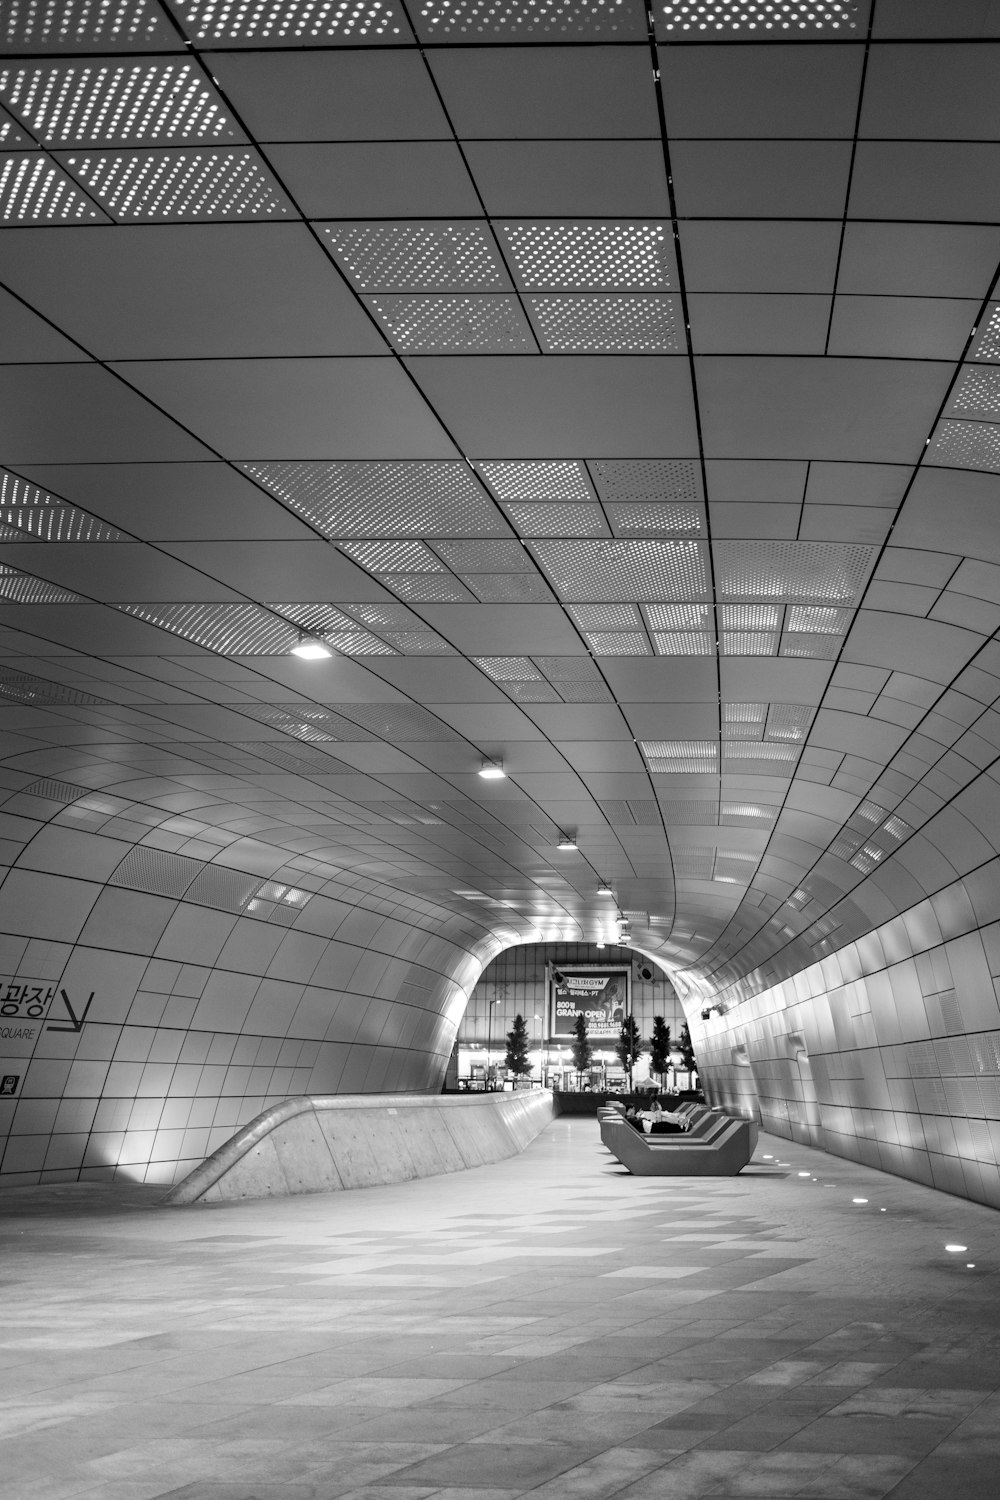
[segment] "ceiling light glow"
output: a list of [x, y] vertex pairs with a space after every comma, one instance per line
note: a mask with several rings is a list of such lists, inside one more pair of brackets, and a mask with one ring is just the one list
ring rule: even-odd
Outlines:
[[494, 780], [505, 779], [506, 774], [502, 766], [499, 762], [494, 762], [484, 761], [478, 773], [481, 778], [489, 780]]
[[576, 840], [571, 836], [567, 834], [561, 834], [556, 847], [559, 851], [566, 852], [575, 851], [578, 847]]
[[304, 660], [315, 660], [332, 657], [333, 652], [320, 638], [301, 633], [297, 642], [291, 649], [291, 653]]

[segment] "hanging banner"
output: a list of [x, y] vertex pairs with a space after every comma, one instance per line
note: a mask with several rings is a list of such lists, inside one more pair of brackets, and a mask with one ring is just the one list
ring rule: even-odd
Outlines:
[[592, 1043], [613, 1042], [619, 1036], [622, 1023], [630, 1008], [630, 988], [631, 968], [624, 966], [559, 966], [553, 970], [550, 986], [550, 1041], [564, 1042], [572, 1039], [577, 1016], [582, 1013], [586, 1020], [589, 1037]]

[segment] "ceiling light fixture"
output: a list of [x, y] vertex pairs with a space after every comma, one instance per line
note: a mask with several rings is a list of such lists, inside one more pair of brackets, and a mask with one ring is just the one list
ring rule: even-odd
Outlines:
[[601, 897], [614, 897], [614, 890], [608, 884], [604, 883], [597, 888], [596, 894]]
[[332, 657], [333, 653], [332, 649], [326, 645], [322, 639], [317, 636], [308, 634], [300, 629], [297, 643], [291, 649], [291, 653], [304, 660], [315, 660]]
[[506, 775], [501, 762], [484, 761], [478, 773], [483, 779], [494, 780], [505, 779]]
[[556, 847], [560, 851], [565, 852], [569, 852], [577, 850], [578, 846], [576, 839], [570, 835], [565, 833], [561, 833]]

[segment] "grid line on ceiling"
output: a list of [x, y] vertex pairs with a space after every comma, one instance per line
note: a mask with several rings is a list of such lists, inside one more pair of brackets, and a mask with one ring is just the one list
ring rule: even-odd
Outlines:
[[2, 9], [3, 45], [10, 51], [88, 50], [151, 46], [155, 44], [168, 47], [176, 44], [176, 36], [154, 0], [8, 0]]
[[73, 591], [6, 564], [0, 564], [0, 599], [20, 604], [31, 605], [60, 604], [83, 604], [91, 602]]
[[65, 155], [65, 164], [90, 192], [120, 221], [188, 222], [264, 220], [291, 213], [290, 205], [251, 148], [190, 148]]
[[944, 420], [939, 425], [930, 453], [930, 461], [973, 469], [1000, 470], [1000, 425], [985, 422]]
[[238, 466], [332, 541], [345, 537], [437, 536], [472, 537], [506, 535], [508, 528], [466, 464], [460, 461], [361, 461], [329, 462], [243, 462]]
[[608, 295], [528, 294], [525, 300], [545, 353], [655, 353], [678, 352], [681, 348], [679, 306], [673, 296], [625, 293]]
[[0, 99], [48, 146], [149, 144], [158, 141], [197, 142], [239, 138], [220, 101], [190, 60], [184, 59], [136, 61], [68, 62], [10, 64], [0, 70]]
[[363, 43], [405, 41], [412, 35], [401, 8], [391, 0], [166, 0], [188, 34], [196, 41], [219, 41], [270, 46], [332, 42]]
[[849, 605], [855, 602], [868, 575], [878, 549], [868, 546], [829, 542], [748, 539], [719, 542], [714, 545], [717, 591], [720, 599], [772, 600], [791, 603], [818, 603]]
[[386, 223], [380, 221], [324, 224], [321, 229], [338, 264], [352, 283], [362, 292], [405, 293], [494, 293], [508, 290], [510, 284], [486, 224], [478, 221]]
[[673, 265], [671, 225], [660, 221], [593, 221], [547, 222], [505, 222], [495, 226], [515, 268], [518, 283], [523, 289], [538, 292], [663, 292], [676, 290], [677, 280]]
[[654, 13], [657, 38], [664, 40], [696, 40], [719, 39], [741, 36], [751, 39], [799, 38], [820, 32], [846, 35], [859, 29], [861, 11], [860, 0], [661, 0]]
[[583, 464], [575, 460], [540, 460], [534, 461], [486, 460], [477, 462], [475, 466], [501, 502], [584, 501], [592, 502], [594, 497]]
[[507, 295], [404, 295], [388, 294], [362, 298], [372, 310], [378, 323], [399, 352], [414, 354], [535, 354], [536, 347], [517, 297]]
[[265, 609], [251, 603], [117, 603], [113, 607], [205, 648], [226, 655], [286, 655], [299, 638], [299, 631], [291, 622], [280, 619]]
[[55, 163], [39, 152], [6, 156], [0, 163], [0, 223], [108, 222], [107, 217]]
[[635, 540], [589, 541], [570, 539], [557, 543], [541, 540], [531, 542], [532, 549], [560, 596], [567, 600], [633, 600], [637, 598], [664, 601], [691, 599], [708, 593], [707, 551], [704, 543], [686, 540]]
[[125, 534], [32, 483], [0, 468], [0, 527], [13, 531], [9, 539], [24, 539], [28, 537], [57, 542], [117, 542], [126, 540]]

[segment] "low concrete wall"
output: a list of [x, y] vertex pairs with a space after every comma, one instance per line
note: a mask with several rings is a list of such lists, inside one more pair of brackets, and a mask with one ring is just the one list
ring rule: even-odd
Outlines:
[[521, 1152], [555, 1116], [556, 1108], [550, 1091], [534, 1090], [508, 1094], [452, 1096], [401, 1095], [293, 1098], [269, 1109], [240, 1131], [164, 1197], [163, 1205], [178, 1205], [332, 1191], [376, 1185], [458, 1171], [507, 1158]]

